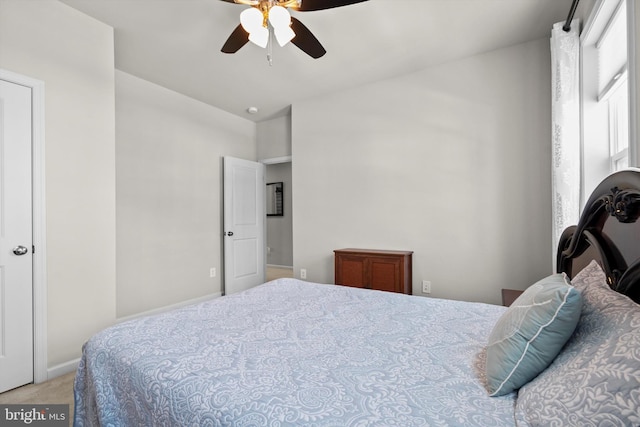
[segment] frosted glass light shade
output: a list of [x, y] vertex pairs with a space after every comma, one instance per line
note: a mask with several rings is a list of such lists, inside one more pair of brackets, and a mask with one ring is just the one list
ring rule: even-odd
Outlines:
[[275, 27], [274, 29], [274, 33], [279, 45], [282, 47], [290, 41], [295, 37], [295, 32], [289, 26], [279, 27], [281, 28]]
[[255, 44], [263, 48], [267, 47], [269, 36], [269, 31], [267, 28], [260, 26], [260, 27], [249, 33], [249, 40]]
[[287, 9], [281, 6], [273, 6], [269, 11], [269, 21], [273, 27], [277, 29], [279, 28], [288, 27], [291, 23], [291, 17]]
[[263, 27], [263, 16], [261, 12], [257, 9], [253, 7], [244, 10], [240, 15], [240, 22], [245, 31], [251, 34], [253, 32]]

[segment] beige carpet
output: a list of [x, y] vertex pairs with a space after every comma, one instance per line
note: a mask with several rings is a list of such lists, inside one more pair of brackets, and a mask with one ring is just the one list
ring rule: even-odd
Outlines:
[[290, 278], [294, 277], [292, 268], [285, 267], [267, 266], [266, 275], [266, 281], [274, 280], [278, 278]]
[[0, 404], [69, 404], [69, 424], [71, 427], [73, 420], [73, 410], [74, 406], [73, 389], [73, 384], [75, 376], [74, 372], [53, 379], [40, 384], [29, 384], [0, 394]]

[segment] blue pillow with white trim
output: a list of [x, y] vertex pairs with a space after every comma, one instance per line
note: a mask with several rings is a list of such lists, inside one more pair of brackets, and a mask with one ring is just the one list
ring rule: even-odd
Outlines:
[[580, 318], [582, 303], [581, 293], [571, 285], [565, 273], [552, 275], [535, 283], [516, 299], [510, 307], [500, 318], [495, 325], [489, 337], [486, 358], [486, 368], [487, 388], [491, 396], [500, 396], [516, 390], [533, 379], [551, 363], [571, 336]]

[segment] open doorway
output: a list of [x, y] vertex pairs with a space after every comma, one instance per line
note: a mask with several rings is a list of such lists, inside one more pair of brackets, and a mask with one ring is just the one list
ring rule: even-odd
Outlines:
[[268, 215], [266, 221], [266, 262], [267, 266], [266, 277], [267, 281], [283, 277], [293, 277], [293, 247], [292, 224], [292, 164], [290, 160], [276, 163], [270, 163], [266, 165], [266, 183], [282, 183], [282, 207], [281, 214], [275, 215]]

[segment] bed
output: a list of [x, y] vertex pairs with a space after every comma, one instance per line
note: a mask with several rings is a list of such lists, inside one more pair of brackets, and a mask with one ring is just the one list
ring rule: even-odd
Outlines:
[[444, 300], [286, 279], [270, 282], [249, 290], [158, 315], [122, 322], [95, 335], [85, 344], [74, 384], [76, 426], [300, 426], [331, 427], [358, 426], [497, 426], [574, 425], [640, 426], [640, 222], [640, 170], [634, 169], [612, 174], [594, 191], [578, 224], [564, 231], [558, 250], [558, 272], [533, 284], [509, 308], [487, 304]]

